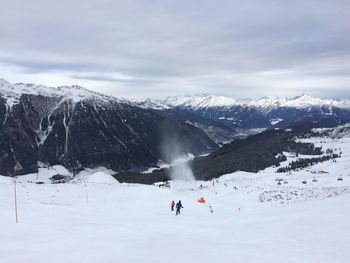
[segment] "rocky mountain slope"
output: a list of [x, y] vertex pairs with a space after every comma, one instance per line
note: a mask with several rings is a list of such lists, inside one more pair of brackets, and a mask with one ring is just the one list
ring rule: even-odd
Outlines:
[[163, 143], [168, 138], [178, 138], [180, 152], [187, 153], [199, 154], [211, 151], [217, 148], [216, 144], [208, 138], [203, 131], [189, 124], [179, 122], [159, 115], [152, 111], [133, 106], [122, 100], [96, 93], [77, 86], [53, 88], [30, 84], [13, 84], [1, 79], [0, 84], [0, 174], [6, 175], [21, 174], [37, 171], [38, 166], [60, 164], [71, 169], [78, 169], [85, 167], [105, 166], [116, 171], [127, 170], [138, 170], [157, 165], [160, 160], [164, 160]]

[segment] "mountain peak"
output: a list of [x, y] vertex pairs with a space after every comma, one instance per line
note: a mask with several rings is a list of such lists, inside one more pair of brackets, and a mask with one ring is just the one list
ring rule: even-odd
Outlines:
[[193, 107], [197, 108], [216, 107], [225, 107], [237, 104], [236, 100], [232, 98], [228, 97], [221, 96], [209, 95], [202, 94], [200, 95], [181, 96], [171, 97], [167, 97], [164, 101], [160, 101], [167, 106], [174, 107]]

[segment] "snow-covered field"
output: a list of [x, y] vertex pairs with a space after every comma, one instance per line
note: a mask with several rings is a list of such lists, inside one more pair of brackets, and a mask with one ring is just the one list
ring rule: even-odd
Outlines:
[[[190, 183], [177, 181], [171, 183], [170, 189], [142, 185], [120, 184], [109, 176], [109, 170], [85, 171], [69, 184], [50, 184], [48, 178], [58, 172], [62, 174], [69, 173], [60, 167], [54, 167], [49, 170], [41, 169], [39, 173], [17, 178], [17, 192], [19, 223], [15, 223], [13, 185], [14, 179], [0, 176], [0, 263], [24, 263], [100, 262], [239, 262], [277, 262], [319, 263], [324, 262], [350, 262], [350, 138], [333, 139], [315, 138], [308, 139], [325, 148], [341, 149], [342, 157], [335, 162], [327, 161], [293, 173], [275, 173], [277, 168], [269, 168], [257, 174], [239, 172], [221, 177], [218, 181]], [[180, 216], [176, 216], [170, 210], [170, 201], [181, 199], [184, 207]], [[196, 201], [203, 196], [207, 202], [203, 205]], [[213, 206], [214, 212], [210, 214], [209, 205]], [[40, 180], [45, 184], [35, 184]], [[343, 180], [339, 181], [340, 174]]]

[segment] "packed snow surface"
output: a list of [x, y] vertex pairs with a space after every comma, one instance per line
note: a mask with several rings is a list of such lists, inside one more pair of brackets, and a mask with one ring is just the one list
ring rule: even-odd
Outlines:
[[[14, 179], [0, 176], [0, 247], [1, 263], [24, 262], [28, 263], [95, 262], [200, 262], [279, 263], [283, 262], [314, 263], [346, 263], [350, 261], [350, 137], [333, 138], [307, 138], [324, 149], [331, 148], [342, 155], [337, 160], [320, 163], [302, 170], [289, 173], [276, 173], [276, 168], [271, 167], [257, 174], [241, 172], [226, 175], [214, 181], [192, 183], [179, 181], [171, 182], [169, 188], [132, 184], [120, 184], [112, 179], [108, 169], [86, 170], [77, 175], [70, 183], [60, 184], [51, 184], [48, 179], [56, 173], [66, 174], [70, 173], [62, 167], [41, 168], [39, 173], [19, 177], [16, 181], [19, 223], [15, 224], [14, 203]], [[179, 216], [170, 211], [170, 202], [181, 200], [184, 208]], [[296, 157], [292, 153], [286, 154], [288, 159], [286, 163]], [[197, 203], [197, 199], [205, 197], [206, 204]], [[210, 212], [209, 206], [212, 206], [214, 213]], [[40, 180], [44, 184], [37, 184]]]

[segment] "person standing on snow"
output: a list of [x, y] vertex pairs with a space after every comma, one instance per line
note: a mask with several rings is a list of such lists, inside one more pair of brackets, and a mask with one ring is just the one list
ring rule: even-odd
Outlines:
[[179, 200], [179, 201], [176, 205], [176, 215], [179, 215], [180, 213], [181, 208], [185, 208], [182, 206], [181, 200]]
[[171, 203], [171, 211], [174, 211], [175, 203], [174, 199]]

